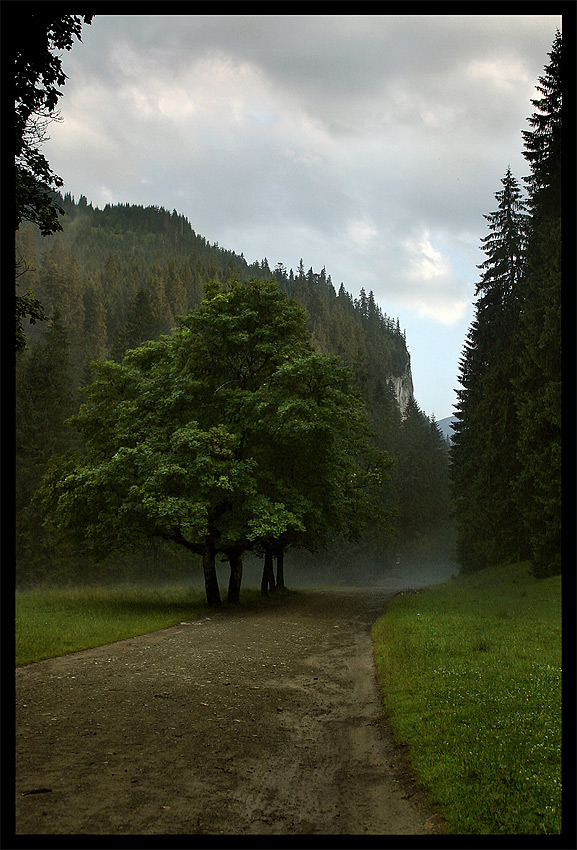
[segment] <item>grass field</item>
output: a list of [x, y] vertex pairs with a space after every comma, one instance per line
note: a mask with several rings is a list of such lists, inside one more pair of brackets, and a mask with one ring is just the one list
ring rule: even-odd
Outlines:
[[406, 743], [410, 764], [446, 820], [449, 832], [460, 834], [558, 834], [561, 830], [561, 577], [538, 581], [532, 578], [525, 563], [506, 568], [490, 569], [412, 594], [396, 597], [373, 627], [375, 658], [385, 708], [398, 740]]
[[16, 649], [16, 666], [44, 659], [58, 656], [165, 628], [207, 614], [205, 590], [181, 586], [170, 586], [154, 588], [135, 585], [116, 585], [118, 586], [78, 587], [17, 591], [15, 603]]

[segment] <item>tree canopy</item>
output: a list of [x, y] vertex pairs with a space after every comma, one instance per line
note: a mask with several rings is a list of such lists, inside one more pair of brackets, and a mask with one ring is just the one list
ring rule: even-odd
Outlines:
[[519, 287], [525, 264], [526, 208], [518, 181], [507, 168], [500, 191], [495, 194], [499, 206], [496, 211], [486, 216], [490, 233], [480, 241], [488, 258], [479, 266], [483, 273], [475, 291], [479, 297], [475, 305], [475, 317], [468, 334], [461, 364], [455, 434], [451, 451], [456, 514], [459, 520], [457, 542], [459, 560], [466, 570], [478, 569], [492, 562], [527, 553], [521, 546], [523, 536], [519, 534], [519, 512], [514, 495], [514, 482], [518, 474], [518, 418], [511, 378], [516, 372], [519, 353], [516, 345], [519, 329]]
[[457, 522], [458, 557], [466, 571], [480, 569], [488, 563], [527, 558], [532, 561], [534, 573], [541, 578], [561, 571], [561, 198], [562, 40], [558, 31], [545, 72], [536, 88], [541, 96], [531, 100], [537, 111], [528, 119], [531, 129], [523, 132], [525, 156], [531, 167], [531, 175], [525, 179], [526, 198], [509, 168], [502, 181], [502, 191], [495, 193], [499, 208], [487, 217], [490, 233], [481, 241], [487, 258], [480, 266], [482, 275], [476, 291], [475, 317], [469, 331], [461, 364], [459, 400], [452, 458], [452, 478]]
[[525, 180], [529, 196], [530, 219], [527, 238], [526, 265], [520, 288], [519, 372], [514, 382], [515, 395], [519, 413], [519, 455], [523, 460], [516, 483], [516, 493], [523, 519], [523, 530], [531, 544], [531, 553], [536, 575], [544, 576], [561, 572], [561, 518], [562, 472], [561, 455], [562, 375], [562, 287], [561, 238], [562, 223], [561, 202], [562, 180], [562, 79], [563, 55], [561, 34], [557, 32], [550, 54], [550, 60], [536, 88], [541, 96], [531, 101], [536, 110], [529, 119], [531, 130], [524, 132], [525, 148], [524, 155], [531, 167], [531, 174]]
[[[15, 109], [15, 230], [24, 221], [35, 223], [43, 236], [62, 230], [58, 216], [64, 211], [57, 201], [56, 193], [64, 182], [54, 173], [40, 148], [47, 138], [46, 130], [50, 122], [58, 119], [56, 106], [66, 79], [59, 51], [72, 49], [75, 37], [81, 40], [82, 25], [91, 23], [93, 15], [57, 15], [48, 7], [46, 12], [39, 5], [33, 12], [15, 3], [6, 22], [14, 31], [15, 76], [14, 81]], [[32, 324], [46, 318], [43, 306], [29, 288], [16, 297], [16, 350], [22, 350], [26, 343], [21, 321], [27, 316]], [[26, 270], [25, 264], [19, 261], [17, 283]]]
[[252, 280], [242, 284], [234, 280], [225, 285], [212, 284], [198, 309], [183, 317], [175, 331], [127, 352], [122, 362], [96, 361], [92, 367], [94, 379], [81, 390], [85, 401], [71, 423], [83, 438], [84, 452], [68, 453], [55, 462], [40, 487], [40, 498], [54, 526], [98, 557], [158, 536], [202, 555], [208, 604], [221, 604], [214, 563], [217, 551], [237, 555], [249, 549], [284, 548], [290, 544], [316, 548], [330, 531], [354, 536], [371, 520], [385, 521], [385, 512], [374, 509], [369, 495], [381, 485], [388, 460], [374, 448], [361, 399], [348, 370], [336, 360], [314, 351], [303, 308], [281, 292], [274, 281]]
[[55, 199], [54, 192], [62, 185], [62, 181], [52, 170], [39, 147], [45, 139], [45, 130], [48, 123], [56, 118], [56, 106], [66, 80], [59, 51], [72, 49], [75, 37], [81, 40], [82, 25], [91, 23], [93, 15], [55, 15], [51, 9], [44, 11], [37, 7], [36, 11], [20, 13], [14, 8], [12, 21], [22, 27], [15, 45], [15, 143], [16, 173], [15, 224], [17, 229], [23, 219], [38, 224], [43, 236], [61, 229], [57, 214], [62, 211]]

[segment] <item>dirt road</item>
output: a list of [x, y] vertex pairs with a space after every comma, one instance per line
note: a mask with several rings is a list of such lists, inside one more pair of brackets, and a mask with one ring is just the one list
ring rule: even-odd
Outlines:
[[229, 609], [156, 633], [18, 669], [16, 677], [16, 834], [171, 835], [330, 834], [428, 834], [442, 829], [404, 770], [382, 715], [373, 662], [370, 626], [380, 614], [390, 593], [373, 589], [309, 592], [290, 596], [257, 610]]

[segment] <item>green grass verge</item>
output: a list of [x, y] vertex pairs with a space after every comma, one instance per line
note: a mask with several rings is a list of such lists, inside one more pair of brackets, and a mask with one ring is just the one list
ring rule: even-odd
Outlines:
[[[17, 666], [67, 654], [163, 629], [210, 613], [204, 589], [191, 587], [187, 585], [146, 586], [129, 584], [53, 588], [39, 587], [35, 589], [15, 591], [15, 653]], [[259, 589], [248, 587], [241, 591], [242, 609], [256, 605], [278, 605], [294, 591], [281, 592], [263, 599]], [[221, 598], [226, 599], [226, 588], [221, 588]]]
[[386, 711], [397, 739], [407, 744], [409, 763], [446, 821], [448, 832], [456, 834], [557, 834], [561, 832], [561, 577], [538, 581], [532, 578], [526, 563], [507, 567], [490, 569], [427, 589], [421, 593], [396, 597], [372, 629], [379, 682]]
[[15, 623], [16, 665], [20, 666], [28, 663], [62, 655], [162, 629], [206, 614], [208, 610], [204, 590], [182, 586], [146, 587], [135, 585], [117, 585], [113, 586], [79, 587], [17, 591], [15, 602]]

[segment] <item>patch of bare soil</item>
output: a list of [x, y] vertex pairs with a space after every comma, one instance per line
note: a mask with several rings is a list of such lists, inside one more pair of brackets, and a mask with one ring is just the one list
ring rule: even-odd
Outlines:
[[300, 835], [424, 835], [441, 831], [440, 821], [427, 806], [403, 766], [382, 712], [373, 659], [370, 626], [381, 613], [390, 594], [372, 589], [307, 592], [288, 596], [257, 609], [224, 608], [201, 619], [152, 634], [20, 668], [16, 674], [16, 834], [101, 835]]

